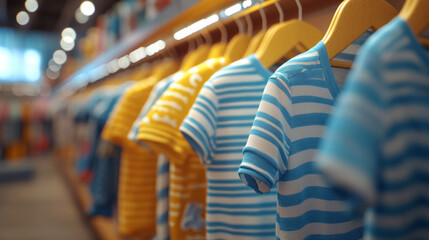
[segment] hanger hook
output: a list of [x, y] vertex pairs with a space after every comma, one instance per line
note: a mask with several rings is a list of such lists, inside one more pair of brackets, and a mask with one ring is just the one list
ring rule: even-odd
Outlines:
[[221, 34], [221, 42], [222, 42], [226, 43], [228, 38], [228, 35], [227, 30], [224, 25], [222, 21], [219, 22], [220, 25], [219, 30]]
[[[264, 10], [262, 6], [259, 6], [259, 9], [258, 9], [262, 19], [262, 30], [266, 31], [267, 29], [267, 20]], [[261, 2], [262, 1], [259, 1], [259, 5]]]
[[248, 30], [247, 34], [250, 36], [252, 36], [253, 32], [253, 24], [249, 15], [250, 14], [246, 14], [245, 17], [248, 29], [247, 27], [247, 31]]
[[280, 5], [278, 1], [277, 2], [276, 0], [275, 5], [278, 11], [279, 15], [279, 23], [282, 23], [284, 20], [284, 14], [283, 10]]
[[295, 0], [296, 3], [298, 8], [298, 17], [299, 21], [302, 21], [302, 6], [300, 0]]
[[208, 28], [204, 28], [202, 31], [202, 35], [204, 38], [206, 43], [210, 45], [212, 45], [213, 41], [210, 33], [207, 29]]
[[234, 18], [234, 20], [238, 27], [239, 31], [240, 34], [244, 34], [244, 30], [243, 27], [244, 27], [240, 19], [238, 18]]

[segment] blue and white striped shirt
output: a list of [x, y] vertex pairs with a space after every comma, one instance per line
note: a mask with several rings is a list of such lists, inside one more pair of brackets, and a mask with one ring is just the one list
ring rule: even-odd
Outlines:
[[397, 17], [373, 35], [363, 47], [350, 74], [328, 126], [320, 151], [317, 162], [325, 175], [347, 198], [352, 209], [365, 219], [365, 239], [429, 239], [429, 55], [416, 39], [406, 22]]
[[270, 78], [264, 90], [263, 96], [246, 146], [243, 150], [243, 161], [238, 172], [243, 182], [261, 193], [265, 193], [278, 184], [278, 194], [276, 234], [278, 239], [360, 239], [362, 235], [362, 221], [355, 220], [345, 209], [345, 203], [340, 196], [325, 182], [315, 164], [315, 158], [320, 140], [324, 131], [326, 120], [330, 114], [336, 97], [340, 90], [329, 62], [324, 42], [319, 42], [316, 46], [306, 52], [295, 57], [280, 67]]
[[[169, 212], [168, 214], [169, 204], [169, 162], [164, 155], [160, 154], [157, 160], [157, 175], [156, 180], [157, 202], [156, 209], [156, 233], [155, 240], [166, 240], [170, 239], [168, 220]], [[136, 139], [140, 123], [153, 105], [175, 79], [179, 78], [183, 75], [183, 71], [180, 71], [158, 82], [153, 88], [147, 100], [138, 117], [135, 121], [128, 135], [128, 139], [146, 147], [141, 142]]]
[[271, 73], [252, 55], [232, 64], [220, 70], [205, 84], [192, 108], [180, 129], [200, 158], [206, 165], [208, 182], [207, 189], [206, 227], [207, 239], [275, 239], [276, 189], [272, 190], [269, 194], [263, 195], [258, 194], [243, 184], [237, 174], [238, 169], [242, 160], [242, 149], [245, 145], [262, 96], [264, 88]]

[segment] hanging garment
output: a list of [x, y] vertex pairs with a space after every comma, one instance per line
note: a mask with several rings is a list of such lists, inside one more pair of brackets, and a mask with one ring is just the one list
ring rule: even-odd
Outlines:
[[215, 76], [205, 83], [187, 117], [182, 124], [180, 130], [198, 155], [200, 160], [206, 165], [207, 179], [206, 239], [275, 239], [276, 189], [272, 190], [269, 194], [261, 195], [244, 185], [237, 174], [242, 158], [242, 149], [246, 142], [267, 81], [271, 73], [252, 55], [246, 58], [239, 60], [216, 72]]
[[405, 21], [397, 17], [373, 35], [363, 47], [347, 80], [344, 90], [339, 98], [334, 114], [330, 120], [319, 152], [318, 163], [324, 174], [332, 183], [348, 200], [348, 206], [360, 217], [365, 216], [365, 239], [429, 239], [429, 60], [429, 52], [422, 47]]
[[269, 191], [278, 183], [276, 237], [280, 239], [309, 239], [313, 238], [340, 239], [362, 239], [362, 222], [353, 218], [349, 213], [344, 210], [345, 204], [341, 197], [325, 182], [315, 164], [314, 160], [323, 131], [334, 102], [340, 90], [327, 56], [326, 48], [322, 41], [308, 51], [293, 58], [280, 67], [270, 78], [266, 87], [247, 143], [243, 151], [243, 161], [238, 172], [243, 182], [262, 194]]
[[[150, 238], [154, 236], [156, 232], [156, 219], [155, 215], [156, 203], [155, 177], [156, 179], [156, 155], [142, 148], [133, 142], [127, 139], [127, 135], [133, 123], [145, 101], [148, 97], [157, 79], [153, 78], [149, 78], [135, 84], [126, 90], [116, 105], [105, 126], [101, 135], [102, 139], [109, 141], [121, 147], [120, 172], [118, 194], [118, 212], [119, 230], [121, 234]], [[129, 170], [134, 168], [145, 169], [137, 174], [144, 176], [144, 180], [140, 182], [136, 182], [133, 175], [126, 174]]]
[[169, 213], [170, 238], [173, 240], [198, 239], [205, 239], [205, 198], [206, 184], [205, 171], [204, 167], [193, 152], [191, 148], [178, 129], [196, 98], [198, 93], [205, 81], [209, 79], [212, 74], [222, 67], [226, 65], [227, 60], [223, 58], [217, 58], [208, 60], [201, 64], [188, 70], [182, 78], [173, 82], [156, 102], [142, 121], [139, 128], [137, 139], [150, 147], [153, 151], [165, 155], [170, 162]]
[[[157, 160], [153, 159], [147, 159], [147, 161], [157, 162], [156, 191], [156, 240], [169, 240], [168, 211], [168, 200], [169, 164], [164, 155], [158, 155]], [[178, 71], [178, 72], [158, 82], [153, 88], [147, 100], [138, 117], [134, 123], [128, 135], [129, 140], [139, 144], [142, 144], [136, 139], [140, 122], [144, 117], [156, 101], [168, 87], [172, 82], [182, 77], [184, 71]], [[139, 183], [147, 181], [147, 175], [141, 173], [145, 171], [145, 165], [135, 165], [132, 167], [121, 169], [122, 180], [119, 184], [124, 185], [128, 184], [135, 185], [133, 195], [136, 196], [145, 194], [143, 185], [139, 190], [138, 185], [132, 183]], [[126, 192], [123, 192], [122, 197], [127, 199], [127, 203], [128, 205], [132, 204], [139, 207], [141, 199], [129, 197], [125, 196]], [[131, 176], [128, 180], [127, 176]]]

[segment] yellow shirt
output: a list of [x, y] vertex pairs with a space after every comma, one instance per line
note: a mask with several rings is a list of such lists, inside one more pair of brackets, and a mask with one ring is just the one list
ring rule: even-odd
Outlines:
[[118, 210], [119, 230], [121, 234], [136, 236], [145, 239], [152, 239], [156, 232], [156, 187], [157, 155], [145, 149], [133, 142], [127, 139], [128, 133], [150, 94], [153, 87], [158, 81], [171, 74], [176, 70], [173, 65], [163, 68], [161, 72], [150, 77], [135, 84], [125, 92], [117, 104], [103, 130], [101, 137], [105, 140], [112, 142], [122, 147], [118, 195]]
[[140, 124], [139, 131], [137, 139], [145, 143], [153, 150], [157, 153], [163, 153], [170, 161], [169, 215], [170, 235], [170, 240], [205, 239], [205, 201], [206, 189], [205, 166], [201, 163], [189, 144], [179, 131], [180, 125], [188, 113], [204, 83], [218, 70], [227, 64], [227, 60], [223, 58], [216, 58], [210, 59], [187, 71], [182, 78], [172, 83], [163, 95], [159, 98]]

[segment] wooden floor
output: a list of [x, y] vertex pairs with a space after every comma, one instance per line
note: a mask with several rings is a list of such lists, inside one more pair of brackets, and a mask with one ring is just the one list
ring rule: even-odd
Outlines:
[[32, 179], [12, 182], [0, 183], [0, 240], [92, 240], [96, 238], [88, 223], [81, 213], [64, 181], [54, 163], [50, 157], [43, 157], [33, 160], [35, 168], [35, 175]]

